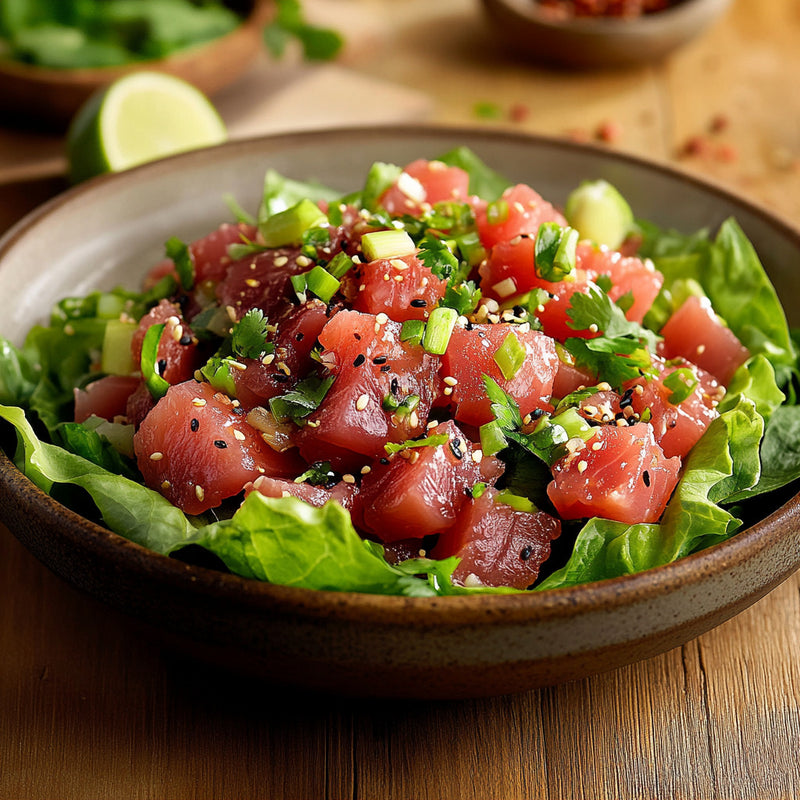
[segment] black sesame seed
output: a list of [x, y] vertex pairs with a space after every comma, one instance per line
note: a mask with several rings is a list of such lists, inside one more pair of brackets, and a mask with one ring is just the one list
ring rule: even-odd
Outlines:
[[514, 316], [520, 317], [527, 313], [526, 309], [518, 304], [513, 307]]
[[456, 438], [450, 441], [450, 448], [455, 458], [460, 460], [464, 457], [464, 453], [461, 449], [461, 442], [460, 438]]
[[380, 371], [383, 372], [387, 372], [391, 371], [392, 368], [390, 364], [385, 364], [380, 367]]
[[295, 335], [295, 339], [297, 342], [301, 342], [304, 338], [304, 334], [303, 332], [299, 332]]
[[360, 341], [362, 337], [361, 336], [359, 333], [354, 333], [353, 335], [356, 340], [359, 341]]
[[468, 321], [465, 327], [466, 330], [468, 331], [472, 331], [474, 327], [472, 322]]
[[397, 394], [399, 390], [399, 383], [397, 377], [394, 377], [391, 382], [390, 386], [390, 390], [392, 394]]
[[164, 359], [159, 359], [157, 363], [158, 374], [162, 376], [167, 366], [167, 361]]
[[422, 308], [426, 307], [427, 303], [424, 299], [420, 298], [415, 298], [410, 301], [410, 306], [417, 308]]
[[238, 416], [241, 416], [246, 414], [245, 410], [240, 406], [236, 406], [232, 409], [232, 413]]
[[388, 465], [390, 463], [388, 458], [384, 457], [383, 457], [379, 459], [379, 462], [384, 465]]
[[364, 354], [362, 353], [363, 354], [358, 354], [353, 363], [353, 367], [358, 367], [365, 363], [366, 358]]
[[190, 428], [192, 432], [196, 432], [199, 428], [199, 420], [195, 418], [192, 418], [190, 424]]
[[373, 358], [373, 363], [377, 365], [384, 364], [385, 364], [387, 360], [387, 356], [383, 355]]
[[289, 381], [289, 377], [283, 373], [276, 373], [271, 376], [274, 381], [280, 383], [286, 383]]
[[187, 334], [185, 334], [179, 339], [179, 344], [183, 346], [187, 346], [193, 344], [193, 337]]
[[643, 481], [646, 487], [650, 487], [651, 483], [649, 472], [645, 470], [642, 475]]
[[214, 440], [214, 446], [219, 449], [226, 449], [227, 447], [227, 443], [223, 440]]
[[527, 561], [531, 557], [532, 553], [532, 548], [526, 545], [520, 552], [520, 557], [523, 561]]

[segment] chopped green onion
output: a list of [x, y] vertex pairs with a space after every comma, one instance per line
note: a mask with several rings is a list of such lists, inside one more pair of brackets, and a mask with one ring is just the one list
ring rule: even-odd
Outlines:
[[477, 482], [472, 488], [471, 493], [473, 498], [476, 499], [480, 498], [485, 492], [488, 486], [485, 482]]
[[464, 261], [471, 267], [479, 265], [486, 256], [486, 251], [481, 242], [477, 232], [473, 231], [456, 237], [455, 242], [459, 252]]
[[329, 303], [340, 287], [340, 281], [321, 266], [315, 266], [311, 271], [307, 273], [306, 285], [309, 290], [325, 303]]
[[125, 298], [113, 293], [110, 292], [106, 293], [100, 293], [97, 299], [96, 315], [101, 318], [112, 320], [119, 319], [120, 316], [126, 309], [127, 302]]
[[[549, 424], [553, 426], [561, 426], [565, 431], [568, 438], [573, 438], [578, 437], [586, 441], [592, 438], [595, 434], [595, 428], [588, 424], [587, 420], [580, 414], [575, 406], [568, 408], [549, 419]], [[537, 431], [539, 430], [539, 426], [537, 426]]]
[[480, 426], [479, 431], [482, 452], [486, 455], [494, 455], [507, 447], [508, 443], [501, 427], [497, 420], [493, 420]]
[[670, 389], [671, 393], [667, 399], [670, 404], [677, 405], [686, 400], [692, 393], [698, 385], [699, 380], [691, 369], [683, 367], [675, 370], [671, 373], [663, 380], [663, 384], [666, 388]]
[[303, 199], [292, 207], [272, 215], [261, 226], [261, 232], [266, 246], [272, 248], [290, 245], [302, 244], [303, 234], [311, 228], [319, 227], [328, 223], [328, 218], [311, 199]]
[[526, 354], [526, 350], [517, 337], [513, 332], [509, 332], [500, 346], [494, 354], [494, 360], [506, 380], [512, 380], [516, 375], [525, 360]]
[[556, 282], [563, 279], [574, 270], [576, 262], [576, 249], [579, 238], [578, 231], [570, 227], [562, 228], [557, 222], [545, 222], [540, 225], [535, 242], [535, 266], [537, 275], [544, 280]]
[[145, 334], [142, 346], [141, 361], [141, 370], [144, 381], [153, 398], [157, 400], [165, 395], [170, 385], [160, 374], [158, 366], [158, 348], [165, 326], [164, 324], [157, 324], [149, 327]]
[[448, 442], [449, 437], [446, 432], [441, 434], [435, 434], [422, 439], [407, 440], [401, 443], [388, 443], [384, 445], [385, 452], [391, 455], [402, 451], [408, 449], [429, 446], [440, 446]]
[[402, 323], [400, 334], [401, 341], [410, 343], [416, 345], [420, 344], [425, 332], [425, 323], [421, 320], [408, 320]]
[[354, 265], [352, 258], [345, 253], [340, 251], [328, 264], [326, 268], [329, 273], [334, 277], [340, 280]]
[[195, 271], [193, 259], [187, 245], [176, 237], [171, 237], [166, 243], [165, 247], [167, 257], [173, 261], [181, 285], [184, 290], [192, 290], [195, 280]]
[[362, 192], [361, 205], [370, 211], [374, 211], [382, 194], [396, 182], [403, 170], [397, 165], [381, 162], [374, 162], [368, 172]]
[[415, 394], [407, 395], [397, 406], [396, 411], [397, 416], [404, 417], [416, 410], [420, 402], [420, 397]]
[[495, 502], [499, 504], [507, 505], [515, 510], [530, 513], [535, 513], [539, 510], [529, 498], [515, 494], [507, 490], [502, 490], [495, 496]]
[[494, 225], [501, 224], [507, 221], [509, 217], [509, 206], [507, 201], [501, 198], [488, 204], [486, 210], [488, 223]]
[[458, 318], [457, 310], [446, 307], [437, 307], [431, 312], [422, 341], [422, 345], [427, 352], [436, 355], [443, 355], [446, 351], [455, 325]]
[[370, 261], [381, 259], [399, 258], [415, 254], [417, 250], [415, 243], [409, 234], [404, 230], [387, 230], [375, 231], [364, 234], [361, 238], [361, 247], [366, 258]]
[[307, 281], [309, 273], [304, 273], [290, 276], [290, 282], [300, 303], [305, 303], [307, 299], [307, 292], [308, 286]]

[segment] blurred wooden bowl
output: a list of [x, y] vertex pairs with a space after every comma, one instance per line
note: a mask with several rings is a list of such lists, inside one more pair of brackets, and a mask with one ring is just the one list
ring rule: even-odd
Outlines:
[[501, 40], [517, 53], [536, 61], [563, 67], [586, 69], [629, 67], [660, 60], [701, 33], [726, 10], [731, 0], [685, 0], [662, 11], [635, 18], [603, 17], [557, 18], [534, 0], [482, 0], [487, 16]]
[[272, 15], [273, 0], [247, 0], [227, 4], [244, 15], [242, 23], [231, 32], [217, 39], [181, 51], [162, 59], [135, 62], [124, 66], [72, 69], [57, 69], [34, 66], [11, 60], [0, 60], [0, 122], [20, 127], [45, 126], [52, 128], [64, 129], [78, 108], [97, 90], [125, 74], [142, 69], [162, 71], [187, 80], [209, 96], [235, 81], [246, 69], [261, 50], [263, 27]]

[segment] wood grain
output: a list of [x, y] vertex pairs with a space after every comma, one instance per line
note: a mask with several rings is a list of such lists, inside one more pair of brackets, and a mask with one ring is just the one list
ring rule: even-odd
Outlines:
[[[38, 564], [4, 528], [0, 532], [0, 800], [111, 798], [420, 798], [692, 798], [762, 800], [800, 797], [800, 576], [793, 577], [749, 610], [685, 646], [648, 661], [579, 682], [511, 697], [457, 703], [365, 702], [302, 694], [222, 674], [163, 650], [131, 622], [73, 591]], [[432, 98], [434, 120], [449, 124], [476, 124], [592, 138], [603, 123], [614, 122], [620, 134], [609, 146], [668, 161], [724, 184], [789, 218], [800, 218], [800, 96], [791, 83], [800, 66], [800, 13], [795, 0], [737, 1], [723, 21], [664, 64], [618, 73], [559, 73], [512, 61], [493, 40], [470, 0], [307, 0], [315, 19], [358, 30], [358, 47], [350, 43], [342, 63], [356, 73], [395, 82]], [[52, 140], [0, 130], [0, 165], [14, 164], [13, 147], [26, 167], [0, 183], [0, 230], [64, 185], [50, 175], [59, 151]], [[474, 106], [489, 100], [498, 108], [498, 119], [477, 119]], [[701, 135], [705, 151], [679, 158], [685, 142]]]

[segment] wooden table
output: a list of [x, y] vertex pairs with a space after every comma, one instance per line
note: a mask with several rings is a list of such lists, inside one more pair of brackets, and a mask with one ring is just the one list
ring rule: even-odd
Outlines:
[[[167, 655], [126, 620], [73, 591], [45, 570], [2, 528], [0, 545], [0, 800], [9, 798], [788, 798], [800, 796], [800, 577], [795, 576], [749, 610], [699, 639], [657, 658], [576, 683], [515, 696], [459, 703], [361, 702], [312, 696], [236, 679]], [[662, 65], [611, 74], [563, 74], [512, 61], [493, 40], [471, 0], [307, 0], [314, 17], [355, 31], [338, 68], [293, 72], [297, 87], [312, 95], [331, 81], [340, 86], [348, 121], [423, 116], [450, 124], [476, 124], [582, 137], [606, 136], [608, 146], [669, 161], [741, 191], [788, 218], [800, 216], [800, 95], [795, 84], [800, 68], [800, 19], [795, 0], [740, 0], [710, 32]], [[0, 130], [0, 230], [62, 187], [59, 138]], [[273, 77], [261, 120], [236, 114], [236, 102], [250, 90], [236, 87], [218, 100], [233, 128], [268, 130], [291, 123], [291, 93], [280, 92]], [[392, 81], [388, 104], [369, 92], [375, 81]], [[331, 115], [305, 111], [309, 125]], [[479, 104], [495, 118], [477, 118]]]

